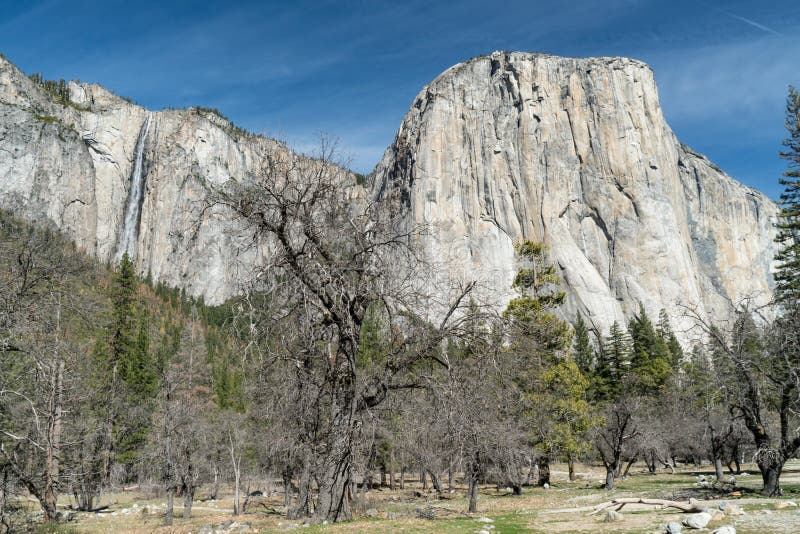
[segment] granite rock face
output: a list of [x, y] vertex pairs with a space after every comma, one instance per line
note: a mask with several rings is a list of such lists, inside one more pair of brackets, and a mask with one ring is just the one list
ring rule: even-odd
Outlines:
[[[0, 57], [0, 205], [31, 221], [51, 224], [61, 229], [83, 249], [103, 261], [114, 261], [119, 244], [129, 191], [137, 141], [149, 112], [95, 85], [73, 83], [68, 84], [69, 99], [62, 101], [44, 91], [10, 63]], [[274, 141], [242, 132], [211, 111], [192, 109], [153, 112], [143, 154], [144, 192], [142, 196], [137, 240], [134, 254], [138, 271], [173, 286], [185, 288], [190, 295], [203, 295], [209, 302], [220, 302], [237, 291], [238, 284], [254, 255], [264, 253], [241, 246], [235, 226], [216, 209], [204, 210], [209, 186], [246, 178], [255, 171], [265, 155], [288, 149]]]
[[652, 318], [663, 308], [671, 313], [674, 326], [686, 328], [689, 322], [678, 305], [691, 306], [703, 314], [717, 317], [728, 313], [729, 303], [750, 295], [766, 300], [771, 294], [775, 206], [766, 196], [733, 180], [701, 155], [678, 142], [663, 117], [651, 68], [638, 61], [621, 58], [572, 59], [538, 54], [497, 52], [451, 67], [420, 92], [372, 176], [373, 195], [391, 201], [410, 221], [430, 228], [422, 241], [429, 257], [441, 263], [441, 282], [475, 279], [481, 281], [486, 295], [502, 306], [513, 294], [509, 289], [516, 269], [514, 244], [525, 239], [545, 242], [568, 288], [567, 316], [579, 312], [602, 333], [615, 321], [625, 321], [643, 303]]
[[[641, 62], [616, 58], [572, 59], [521, 53], [496, 53], [453, 66], [421, 91], [371, 178], [373, 194], [404, 214], [408, 223], [424, 223], [430, 227], [422, 241], [427, 255], [438, 266], [431, 269], [430, 284], [446, 284], [473, 278], [482, 282], [483, 295], [503, 307], [516, 269], [513, 244], [524, 239], [546, 241], [569, 290], [567, 315], [580, 311], [600, 331], [634, 313], [641, 301], [654, 316], [665, 307], [680, 325], [678, 304], [696, 306], [701, 313], [716, 316], [727, 311], [727, 302], [752, 294], [766, 299], [770, 291], [774, 205], [763, 195], [732, 180], [709, 161], [678, 142], [662, 116], [652, 72]], [[0, 205], [30, 220], [54, 224], [100, 261], [113, 261], [118, 250], [139, 135], [150, 112], [95, 85], [69, 82], [67, 98], [54, 97], [0, 57]], [[249, 178], [267, 156], [289, 150], [278, 142], [242, 132], [211, 111], [193, 109], [152, 112], [142, 155], [144, 185], [135, 250], [138, 272], [218, 303], [236, 292], [255, 256], [268, 253], [243, 247], [245, 239], [223, 212], [203, 209], [208, 187]]]

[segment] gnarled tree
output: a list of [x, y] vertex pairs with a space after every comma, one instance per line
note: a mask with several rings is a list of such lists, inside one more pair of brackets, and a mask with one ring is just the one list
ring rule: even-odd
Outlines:
[[[334, 161], [335, 147], [323, 141], [320, 153], [314, 159], [279, 150], [265, 156], [259, 174], [215, 192], [206, 212], [222, 208], [234, 213], [253, 246], [263, 251], [263, 261], [253, 268], [249, 293], [264, 296], [252, 313], [250, 338], [273, 363], [295, 367], [294, 381], [305, 397], [313, 400], [313, 416], [302, 425], [309, 453], [300, 483], [299, 515], [310, 514], [309, 500], [302, 496], [310, 492], [312, 477], [319, 485], [313, 516], [316, 521], [338, 521], [351, 517], [351, 489], [353, 454], [360, 438], [360, 420], [365, 411], [381, 404], [392, 390], [414, 387], [405, 374], [424, 360], [437, 362], [441, 341], [456, 335], [463, 324], [466, 297], [473, 287], [469, 284], [453, 292], [450, 302], [433, 302], [422, 289], [425, 277], [413, 246], [416, 230], [389, 215], [393, 211], [365, 199], [364, 190], [356, 186], [354, 177]], [[365, 320], [371, 308], [383, 316], [390, 338], [380, 364], [364, 367], [358, 364], [360, 341]], [[419, 315], [418, 310], [428, 310], [428, 316]]]

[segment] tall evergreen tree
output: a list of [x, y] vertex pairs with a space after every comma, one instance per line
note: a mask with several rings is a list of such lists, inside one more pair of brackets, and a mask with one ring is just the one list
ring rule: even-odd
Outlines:
[[790, 86], [787, 99], [785, 126], [789, 134], [783, 143], [784, 149], [779, 156], [787, 161], [787, 167], [780, 182], [784, 187], [779, 203], [781, 210], [778, 216], [777, 228], [778, 232], [776, 239], [780, 249], [776, 256], [778, 267], [775, 275], [777, 300], [795, 306], [800, 302], [800, 95], [795, 88]]
[[530, 352], [542, 362], [560, 356], [560, 352], [569, 346], [571, 335], [569, 324], [555, 315], [552, 311], [564, 302], [566, 293], [558, 287], [561, 282], [555, 272], [555, 267], [548, 262], [545, 245], [539, 243], [527, 241], [515, 246], [522, 265], [512, 285], [518, 292], [520, 296], [511, 300], [504, 314], [526, 338], [526, 343], [531, 344]]
[[625, 377], [630, 366], [631, 344], [630, 336], [616, 320], [610, 328], [609, 333], [605, 340], [603, 352], [605, 356], [611, 376], [616, 381], [620, 381]]
[[121, 260], [114, 278], [111, 290], [112, 310], [112, 320], [110, 336], [111, 356], [111, 363], [114, 368], [121, 370], [127, 368], [129, 362], [132, 358], [135, 351], [138, 333], [138, 325], [136, 319], [136, 301], [137, 281], [133, 263], [126, 252]]
[[631, 340], [631, 373], [636, 382], [637, 388], [643, 392], [648, 392], [663, 385], [670, 374], [672, 368], [671, 363], [672, 358], [667, 344], [657, 333], [643, 306], [640, 303], [640, 311], [629, 322], [628, 329]]
[[662, 308], [659, 314], [659, 319], [657, 327], [657, 333], [666, 343], [670, 353], [672, 366], [675, 370], [679, 367], [684, 358], [684, 351], [673, 330], [666, 310]]
[[575, 362], [583, 374], [587, 375], [593, 368], [595, 357], [595, 352], [590, 340], [589, 331], [585, 322], [581, 314], [578, 314], [574, 327], [575, 333], [573, 344], [573, 353]]
[[126, 253], [122, 258], [114, 277], [110, 292], [112, 307], [112, 316], [109, 328], [109, 347], [108, 360], [104, 365], [108, 378], [109, 419], [110, 441], [116, 462], [123, 464], [130, 468], [137, 462], [149, 428], [150, 407], [158, 390], [159, 376], [159, 361], [151, 354], [150, 331], [151, 323], [149, 315], [140, 302], [139, 289], [139, 280], [135, 272], [134, 263]]
[[509, 321], [513, 340], [508, 350], [522, 355], [525, 362], [516, 380], [525, 396], [525, 416], [530, 427], [531, 441], [540, 453], [538, 461], [539, 473], [538, 485], [549, 484], [549, 461], [560, 454], [571, 462], [580, 450], [583, 434], [590, 423], [586, 391], [589, 385], [574, 362], [567, 357], [571, 342], [572, 333], [568, 323], [555, 315], [553, 310], [564, 301], [565, 293], [559, 288], [560, 282], [553, 265], [548, 262], [544, 245], [527, 241], [516, 246], [522, 266], [514, 281], [514, 287], [521, 295], [510, 302], [504, 314]]

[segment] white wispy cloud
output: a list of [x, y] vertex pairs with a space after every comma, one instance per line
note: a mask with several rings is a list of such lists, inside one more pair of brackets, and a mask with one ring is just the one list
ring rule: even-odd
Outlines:
[[757, 22], [751, 19], [727, 12], [723, 12], [728, 16], [765, 32], [771, 34], [778, 36], [783, 36], [783, 34], [771, 28]]

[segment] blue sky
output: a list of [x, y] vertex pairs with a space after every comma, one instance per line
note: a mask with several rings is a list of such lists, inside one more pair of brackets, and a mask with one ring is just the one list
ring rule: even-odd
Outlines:
[[783, 135], [783, 112], [788, 84], [800, 85], [800, 3], [796, 0], [727, 1], [567, 0], [488, 1], [466, 0], [460, 2], [359, 0], [319, 1], [117, 1], [0, 1], [0, 51], [26, 72], [40, 72], [47, 78], [71, 78], [97, 82], [152, 109], [198, 105], [216, 107], [242, 127], [286, 140], [300, 150], [311, 148], [321, 131], [338, 137], [355, 170], [369, 172], [390, 142], [415, 95], [428, 82], [452, 64], [498, 49], [545, 52], [573, 56], [622, 55], [644, 60], [654, 68], [666, 117], [679, 139], [711, 158], [732, 176], [775, 197], [780, 191], [777, 180], [785, 165], [777, 157]]

